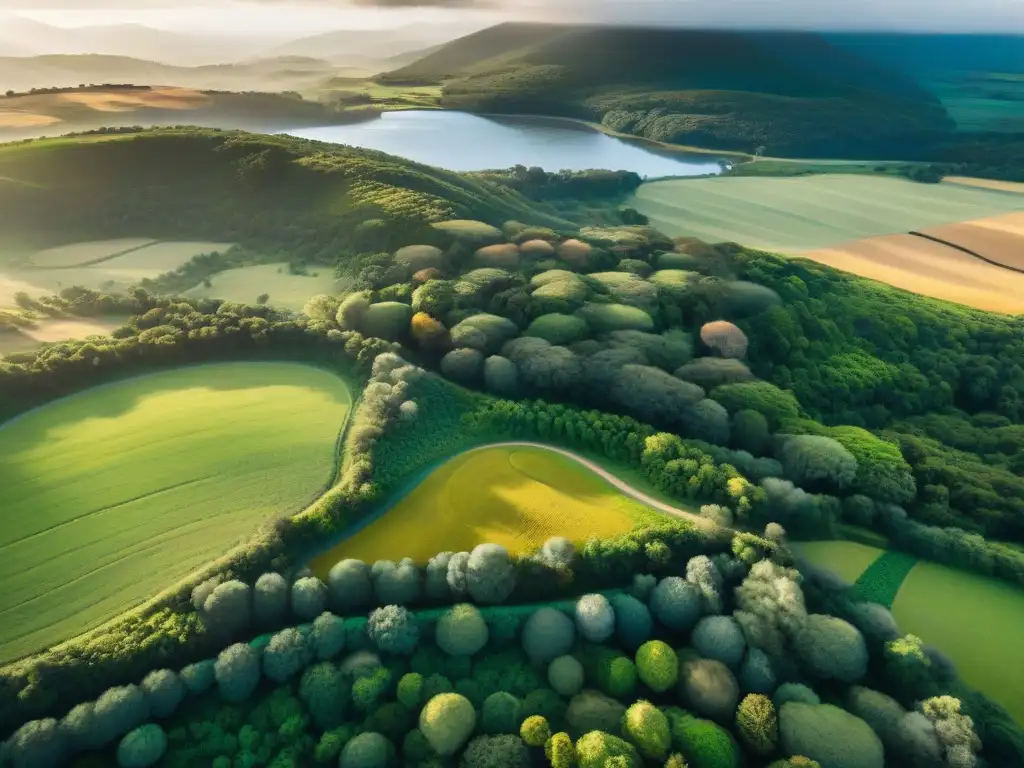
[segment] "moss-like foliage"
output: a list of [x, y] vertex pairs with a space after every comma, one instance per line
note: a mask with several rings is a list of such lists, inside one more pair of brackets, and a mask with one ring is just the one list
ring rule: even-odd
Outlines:
[[741, 701], [736, 714], [736, 724], [738, 733], [742, 741], [755, 753], [761, 755], [769, 755], [774, 751], [778, 743], [778, 723], [776, 711], [770, 699], [762, 694], [749, 694]]
[[657, 640], [652, 640], [643, 644], [638, 650], [635, 658], [638, 675], [641, 681], [654, 691], [661, 692], [667, 691], [675, 685], [679, 675], [679, 663], [675, 651], [663, 641]]
[[606, 764], [615, 758], [625, 758], [625, 768], [641, 768], [642, 761], [635, 747], [627, 741], [607, 733], [599, 731], [591, 731], [580, 738], [575, 745], [577, 758], [580, 768], [605, 768]]
[[697, 713], [724, 723], [731, 722], [740, 697], [739, 686], [731, 671], [722, 662], [706, 659], [693, 659], [683, 662], [679, 673], [680, 691], [683, 702]]
[[372, 732], [366, 732], [356, 736], [346, 743], [342, 750], [339, 762], [339, 768], [388, 768], [395, 764], [395, 754], [394, 745], [380, 733]]
[[754, 410], [764, 415], [773, 429], [777, 428], [783, 420], [796, 418], [800, 410], [800, 406], [795, 396], [790, 392], [763, 381], [755, 381], [721, 385], [712, 390], [710, 397], [725, 407], [731, 414], [741, 410]]
[[566, 716], [570, 732], [577, 736], [596, 730], [617, 734], [621, 732], [622, 719], [627, 709], [622, 703], [597, 691], [587, 689], [576, 696], [570, 701]]
[[489, 736], [478, 736], [471, 741], [464, 752], [461, 763], [464, 768], [526, 768], [530, 765], [528, 748], [519, 736], [507, 734]]
[[541, 338], [553, 345], [566, 345], [587, 338], [589, 334], [589, 327], [584, 319], [576, 316], [555, 313], [538, 316], [530, 325], [523, 335]]
[[790, 702], [783, 705], [779, 713], [781, 744], [785, 754], [804, 755], [830, 768], [883, 768], [885, 762], [882, 742], [867, 723], [842, 709], [829, 704], [815, 705]]
[[424, 683], [424, 678], [422, 674], [411, 672], [404, 675], [399, 681], [397, 689], [397, 695], [398, 701], [411, 709], [417, 709], [423, 701]]
[[489, 734], [504, 734], [518, 733], [522, 720], [521, 712], [522, 708], [521, 700], [506, 691], [498, 691], [487, 697], [483, 703], [480, 722], [482, 731]]
[[544, 745], [545, 755], [552, 768], [574, 768], [577, 763], [575, 746], [569, 734], [564, 732], [560, 732], [553, 735]]
[[546, 718], [539, 715], [533, 715], [526, 718], [522, 723], [520, 730], [520, 736], [527, 745], [531, 747], [543, 747], [551, 737], [551, 728]]
[[362, 317], [360, 329], [365, 335], [393, 341], [399, 341], [407, 335], [413, 314], [412, 306], [398, 302], [388, 301], [371, 305]]
[[629, 707], [624, 717], [623, 728], [624, 736], [635, 744], [645, 757], [660, 760], [666, 758], [672, 745], [670, 726], [666, 716], [649, 702], [640, 700]]
[[572, 620], [562, 612], [549, 607], [542, 607], [533, 613], [523, 627], [522, 640], [524, 650], [534, 663], [547, 663], [569, 651], [575, 640], [575, 626]]
[[501, 242], [504, 237], [501, 231], [495, 227], [480, 221], [461, 219], [457, 219], [434, 223], [433, 228], [457, 240], [478, 245], [482, 245]]
[[476, 713], [470, 701], [463, 696], [453, 693], [445, 693], [432, 697], [420, 713], [419, 728], [438, 755], [445, 756], [454, 755], [463, 745], [475, 729], [477, 720]]
[[483, 313], [470, 316], [456, 325], [451, 330], [451, 337], [453, 346], [474, 348], [485, 353], [497, 353], [505, 343], [518, 335], [518, 329], [512, 321], [496, 315]]
[[438, 621], [436, 629], [436, 638], [438, 646], [447, 653], [453, 656], [471, 656], [481, 650], [487, 642], [489, 635], [488, 627], [479, 610], [473, 605], [465, 603], [454, 606], [445, 612]]
[[548, 668], [548, 680], [553, 690], [562, 695], [568, 697], [574, 696], [582, 690], [585, 678], [583, 665], [574, 656], [564, 655], [552, 660]]
[[682, 754], [686, 760], [689, 768], [738, 768], [741, 763], [741, 754], [729, 732], [712, 722], [696, 718], [683, 710], [676, 708], [667, 708], [665, 713], [669, 720], [674, 748]]
[[432, 268], [443, 269], [447, 267], [447, 261], [441, 249], [431, 245], [410, 245], [400, 248], [395, 252], [394, 257], [396, 262], [407, 268], [410, 274], [422, 270]]
[[653, 331], [655, 326], [654, 321], [649, 313], [641, 309], [623, 304], [609, 304], [587, 303], [577, 311], [577, 316], [583, 318], [596, 333], [609, 333], [614, 331], [623, 330]]

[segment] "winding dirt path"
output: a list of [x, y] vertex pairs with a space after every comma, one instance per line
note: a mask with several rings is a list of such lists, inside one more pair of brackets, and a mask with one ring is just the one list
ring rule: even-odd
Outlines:
[[463, 454], [496, 448], [509, 447], [526, 447], [540, 449], [556, 453], [573, 461], [599, 476], [623, 494], [652, 508], [690, 521], [702, 526], [708, 526], [710, 521], [692, 513], [659, 500], [635, 488], [595, 462], [569, 450], [543, 443], [527, 441], [506, 441], [479, 446], [463, 452]]

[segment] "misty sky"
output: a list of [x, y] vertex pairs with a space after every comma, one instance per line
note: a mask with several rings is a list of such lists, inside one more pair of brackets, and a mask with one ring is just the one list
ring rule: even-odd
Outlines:
[[663, 23], [684, 26], [727, 26], [832, 29], [881, 29], [1024, 32], [1024, 0], [756, 0], [0, 0], [0, 15], [13, 13], [55, 25], [70, 26], [132, 22], [173, 30], [273, 34], [326, 31], [342, 27], [369, 28], [414, 23], [442, 23], [447, 19], [458, 19], [460, 24], [477, 23], [480, 27], [505, 19]]

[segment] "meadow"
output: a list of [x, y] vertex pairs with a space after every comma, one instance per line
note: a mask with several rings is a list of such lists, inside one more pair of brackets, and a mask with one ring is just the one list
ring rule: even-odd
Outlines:
[[302, 507], [325, 486], [334, 473], [336, 438], [350, 411], [351, 399], [346, 383], [331, 373], [305, 365], [278, 363], [230, 363], [183, 368], [95, 388], [27, 413], [0, 427], [0, 487], [4, 487], [0, 542], [0, 661], [8, 661], [85, 631], [170, 586], [195, 569], [210, 562], [253, 534], [259, 524]]
[[[1024, 593], [1004, 582], [923, 560], [913, 563], [902, 553], [886, 551], [851, 541], [798, 542], [795, 549], [815, 565], [831, 569], [852, 584], [864, 576], [856, 588], [885, 592], [895, 590], [892, 612], [902, 632], [917, 635], [952, 659], [964, 680], [1002, 705], [1020, 722], [1024, 722], [1024, 667], [1019, 662], [1019, 649], [1024, 643]], [[874, 572], [872, 580], [885, 579], [887, 570], [900, 584], [868, 584], [869, 569]]]
[[126, 322], [127, 318], [104, 317], [84, 319], [79, 318], [59, 319], [48, 319], [36, 321], [33, 327], [10, 333], [0, 333], [0, 358], [4, 355], [31, 351], [46, 343], [83, 339], [93, 336], [106, 336]]
[[370, 523], [312, 561], [310, 567], [322, 579], [341, 558], [357, 558], [369, 561], [410, 557], [423, 564], [439, 551], [466, 551], [483, 542], [499, 543], [515, 554], [535, 549], [552, 536], [566, 536], [576, 541], [626, 532], [642, 522], [659, 519], [661, 514], [619, 492], [599, 476], [569, 458], [541, 448], [499, 446], [470, 451], [448, 461]]
[[951, 184], [920, 184], [908, 180], [856, 174], [827, 174], [789, 178], [725, 177], [662, 181], [643, 184], [626, 204], [649, 216], [652, 225], [672, 236], [693, 236], [708, 242], [734, 241], [752, 247], [789, 253], [800, 253], [879, 235], [900, 233], [1022, 210], [1024, 203], [1019, 196], [998, 191]]
[[184, 295], [197, 298], [208, 297], [249, 304], [255, 303], [258, 296], [265, 293], [269, 295], [268, 304], [276, 308], [301, 312], [308, 299], [317, 294], [337, 294], [338, 285], [331, 268], [310, 268], [307, 275], [290, 274], [287, 263], [276, 263], [225, 270], [211, 277], [209, 288], [204, 284], [186, 291]]

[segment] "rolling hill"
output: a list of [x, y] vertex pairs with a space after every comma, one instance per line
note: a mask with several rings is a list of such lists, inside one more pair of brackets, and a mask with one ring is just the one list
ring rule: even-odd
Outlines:
[[[495, 225], [510, 219], [563, 228], [572, 227], [546, 207], [532, 203], [507, 187], [418, 164], [378, 152], [293, 138], [194, 128], [167, 128], [122, 134], [103, 134], [0, 145], [0, 246], [17, 247], [11, 241], [30, 242], [38, 247], [124, 236], [164, 237], [237, 242], [260, 248], [284, 249], [292, 259], [316, 258], [321, 252], [331, 264], [346, 250], [388, 250], [389, 243], [378, 239], [415, 237], [430, 230], [427, 222], [458, 218], [479, 219]], [[367, 220], [378, 220], [378, 224], [359, 228]]]
[[814, 156], [904, 156], [953, 128], [937, 98], [906, 75], [834, 46], [820, 36], [807, 33], [771, 33], [527, 24], [502, 24], [459, 39], [413, 63], [383, 75], [385, 82], [444, 82], [442, 106], [478, 112], [529, 112], [598, 120], [612, 129], [659, 141], [750, 151], [761, 145], [772, 154]]

